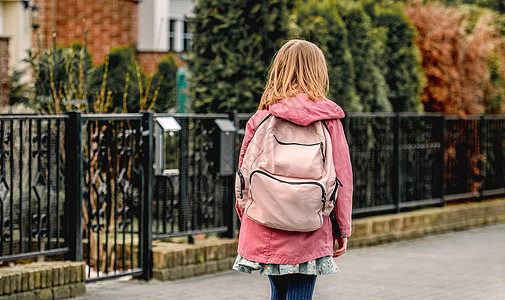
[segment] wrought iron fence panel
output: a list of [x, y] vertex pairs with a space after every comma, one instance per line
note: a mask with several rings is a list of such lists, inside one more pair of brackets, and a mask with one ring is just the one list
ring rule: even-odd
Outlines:
[[178, 232], [179, 226], [181, 219], [181, 214], [180, 203], [178, 195], [178, 175], [156, 175], [153, 188], [153, 234], [154, 238], [160, 238], [164, 235]]
[[501, 194], [505, 194], [505, 116], [501, 115], [502, 116], [486, 116], [480, 119], [483, 123], [483, 133], [481, 137], [483, 140], [482, 145], [484, 157], [484, 164], [483, 169], [485, 178], [483, 186], [483, 196], [489, 196]]
[[461, 119], [456, 117], [448, 116], [446, 119], [446, 149], [445, 160], [446, 176], [445, 180], [446, 184], [446, 200], [478, 197], [482, 182], [483, 174], [481, 167], [484, 160], [481, 150], [481, 143], [482, 129], [479, 117], [470, 117], [466, 119]]
[[412, 205], [418, 205], [422, 203], [428, 204], [443, 203], [444, 199], [443, 194], [443, 151], [444, 137], [443, 133], [444, 123], [443, 115], [408, 115], [400, 115], [399, 126], [399, 158], [400, 164], [399, 169], [400, 193], [400, 207], [404, 207]]
[[362, 213], [376, 210], [395, 209], [395, 202], [392, 187], [393, 183], [394, 161], [393, 149], [394, 141], [394, 115], [390, 115], [386, 114], [377, 116], [370, 114], [368, 115], [351, 115], [345, 119], [345, 126], [347, 139], [349, 146], [351, 158], [351, 162], [353, 166], [353, 184], [354, 188], [353, 205], [353, 209], [354, 213]]
[[137, 275], [142, 273], [141, 252], [141, 238], [142, 206], [144, 201], [143, 162], [146, 151], [142, 134], [144, 129], [141, 115], [132, 115], [105, 119], [91, 115], [83, 115], [84, 144], [83, 151], [84, 172], [83, 201], [84, 259], [88, 266], [87, 273], [88, 281], [130, 274]]
[[[218, 151], [216, 138], [218, 138], [217, 129], [213, 119], [198, 119], [190, 118], [182, 122], [188, 133], [187, 153], [188, 167], [187, 181], [188, 193], [188, 208], [189, 216], [185, 218], [187, 229], [192, 231], [213, 228], [217, 228], [225, 226], [223, 201], [225, 188], [223, 179], [219, 174], [217, 168]], [[182, 182], [186, 178], [181, 178]]]
[[[219, 131], [214, 120], [221, 118], [228, 118], [228, 115], [196, 114], [182, 114], [174, 116], [181, 127], [181, 131], [173, 132], [165, 141], [165, 166], [169, 166], [164, 175], [156, 176], [153, 205], [153, 235], [155, 239], [183, 236], [191, 236], [195, 234], [226, 232], [229, 228], [229, 223], [226, 219], [226, 207], [228, 194], [233, 191], [229, 176], [222, 176], [219, 172]], [[177, 173], [171, 173], [174, 169]]]
[[0, 259], [9, 260], [63, 253], [67, 252], [66, 235], [66, 216], [64, 212], [65, 202], [65, 189], [63, 177], [65, 156], [63, 149], [63, 139], [65, 132], [65, 116], [43, 116], [13, 115], [9, 116], [0, 116]]

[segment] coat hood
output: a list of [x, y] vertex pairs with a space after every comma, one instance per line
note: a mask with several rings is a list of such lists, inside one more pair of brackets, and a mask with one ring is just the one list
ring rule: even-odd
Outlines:
[[316, 121], [322, 120], [337, 119], [344, 118], [345, 114], [341, 107], [332, 101], [325, 98], [321, 100], [313, 101], [310, 100], [305, 93], [301, 93], [294, 97], [287, 99], [283, 99], [270, 106], [269, 111], [272, 115], [289, 121], [299, 125], [306, 126]]

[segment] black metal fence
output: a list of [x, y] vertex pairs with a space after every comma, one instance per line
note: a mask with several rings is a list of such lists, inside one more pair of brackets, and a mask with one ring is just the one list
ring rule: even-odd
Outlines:
[[444, 203], [443, 181], [444, 175], [443, 163], [444, 143], [444, 116], [430, 115], [396, 114], [352, 114], [345, 119], [344, 124], [350, 150], [354, 179], [353, 214], [360, 215], [379, 212], [398, 211], [404, 208], [430, 204]]
[[0, 260], [10, 260], [63, 253], [67, 252], [66, 227], [67, 223], [65, 209], [65, 183], [64, 179], [65, 161], [63, 146], [67, 116], [0, 116]]
[[446, 188], [446, 200], [455, 200], [464, 198], [485, 197], [505, 194], [505, 116], [483, 116], [481, 117], [470, 117], [464, 120], [453, 117], [446, 117], [446, 132], [445, 164], [446, 174], [445, 182]]
[[360, 216], [372, 213], [384, 213], [428, 205], [444, 205], [447, 201], [469, 199], [477, 199], [505, 194], [505, 116], [491, 116], [469, 117], [465, 119], [437, 114], [412, 114], [408, 113], [390, 114], [351, 114], [343, 121], [350, 149], [354, 178], [353, 216]]
[[[234, 178], [233, 173], [249, 114], [200, 114], [154, 115], [150, 113], [101, 115], [83, 115], [77, 113], [55, 116], [0, 116], [0, 257], [2, 261], [64, 253], [67, 259], [85, 261], [88, 266], [88, 281], [130, 274], [150, 279], [152, 259], [152, 240], [184, 236], [207, 233], [219, 233], [225, 236], [233, 236], [236, 227], [234, 213]], [[486, 116], [463, 119], [434, 114], [350, 114], [343, 121], [353, 163], [354, 181], [353, 213], [355, 217], [378, 213], [394, 212], [426, 205], [443, 205], [447, 201], [505, 195], [505, 116]], [[173, 117], [179, 127], [156, 136], [157, 121], [164, 117]], [[164, 159], [154, 160], [153, 146], [162, 140]], [[227, 124], [234, 128], [223, 132]]]
[[[155, 239], [159, 239], [182, 236], [189, 236], [191, 241], [192, 235], [208, 233], [225, 233], [232, 235], [232, 228], [227, 220], [231, 219], [233, 197], [232, 193], [234, 176], [220, 172], [219, 163], [220, 152], [219, 147], [219, 129], [216, 124], [216, 120], [229, 118], [227, 114], [179, 114], [174, 116], [181, 128], [176, 132], [171, 132], [166, 136], [164, 145], [165, 157], [161, 174], [156, 175], [153, 204], [153, 235]], [[170, 115], [157, 114], [155, 118], [169, 117]]]

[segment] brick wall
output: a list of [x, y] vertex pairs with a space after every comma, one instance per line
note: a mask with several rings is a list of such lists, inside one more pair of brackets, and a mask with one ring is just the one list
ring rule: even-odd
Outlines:
[[148, 74], [154, 74], [156, 71], [156, 66], [159, 61], [167, 55], [170, 53], [168, 52], [137, 52], [137, 59], [140, 65], [144, 71]]
[[[88, 50], [93, 55], [93, 64], [98, 64], [103, 63], [105, 54], [109, 52], [112, 48], [124, 46], [135, 46], [137, 41], [138, 31], [138, 1], [130, 0], [109, 0], [105, 1], [95, 0], [82, 0], [78, 1], [70, 0], [41, 0], [37, 2], [40, 7], [40, 13], [41, 25], [38, 31], [40, 35], [40, 40], [42, 48], [48, 48], [52, 46], [52, 30], [56, 32], [56, 40], [58, 45], [68, 46], [74, 42], [84, 43], [84, 34], [86, 27], [88, 30]], [[36, 45], [36, 36], [34, 36], [34, 45]]]
[[8, 52], [9, 46], [9, 38], [0, 36], [0, 105], [8, 104], [9, 102], [9, 50]]
[[156, 65], [164, 58], [168, 55], [172, 54], [176, 64], [180, 66], [187, 64], [174, 52], [137, 52], [136, 55], [137, 60], [144, 71], [148, 74], [154, 74], [156, 71]]
[[0, 300], [15, 299], [65, 299], [72, 297], [83, 296], [86, 290], [84, 281], [86, 277], [84, 262], [74, 262], [66, 261], [64, 262], [37, 262], [29, 264], [21, 264], [14, 267], [4, 267], [0, 268]]
[[[52, 47], [52, 32], [55, 28], [56, 24], [55, 14], [56, 15], [56, 0], [42, 0], [36, 2], [39, 7], [39, 20], [40, 26], [37, 31], [39, 35], [40, 46], [44, 49]], [[32, 37], [32, 44], [35, 50], [38, 46], [37, 36], [34, 30]]]

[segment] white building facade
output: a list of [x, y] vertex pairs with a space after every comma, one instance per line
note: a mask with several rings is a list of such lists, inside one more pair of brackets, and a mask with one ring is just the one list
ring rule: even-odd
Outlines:
[[189, 30], [188, 18], [193, 16], [193, 9], [196, 0], [143, 0], [139, 5], [139, 25], [137, 49], [141, 51], [166, 52], [171, 51], [178, 52], [191, 51], [191, 44], [192, 36]]
[[0, 36], [5, 36], [9, 38], [9, 69], [12, 73], [12, 70], [25, 67], [28, 65], [22, 63], [22, 61], [26, 56], [25, 50], [32, 47], [31, 42], [31, 38], [32, 30], [30, 22], [30, 11], [24, 8], [24, 6], [21, 1], [13, 0], [0, 0]]

